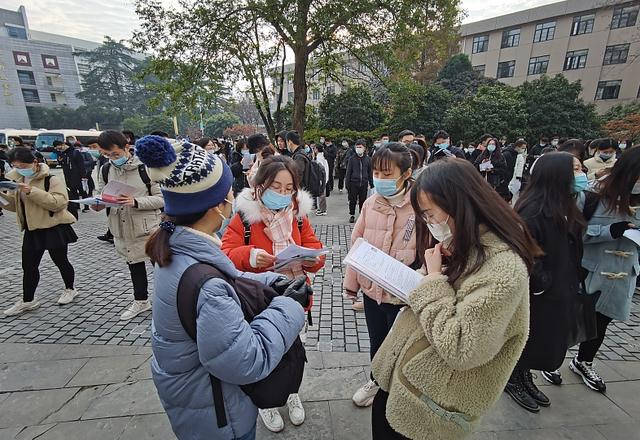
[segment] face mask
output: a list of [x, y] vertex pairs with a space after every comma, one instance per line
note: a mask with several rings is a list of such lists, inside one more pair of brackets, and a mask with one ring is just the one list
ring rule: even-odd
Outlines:
[[436, 145], [439, 149], [443, 150], [448, 149], [449, 145], [448, 143], [441, 143]]
[[636, 182], [634, 185], [634, 186], [631, 191], [631, 194], [636, 195], [640, 194], [640, 182]]
[[349, 146], [348, 142], [344, 141], [341, 145], [346, 148], [350, 147]]
[[446, 246], [452, 241], [453, 235], [449, 226], [447, 222], [449, 218], [449, 215], [444, 222], [437, 224], [432, 224], [428, 223], [427, 226], [432, 236], [441, 243]]
[[547, 145], [545, 143], [541, 142], [539, 143], [540, 147], [544, 147]]
[[389, 143], [389, 140], [383, 140], [382, 143], [382, 145], [385, 145]]
[[358, 156], [363, 156], [364, 154], [364, 148], [360, 147], [357, 147], [355, 150]]
[[391, 197], [398, 192], [397, 183], [398, 179], [380, 179], [374, 178], [373, 181], [376, 192], [386, 198]]
[[412, 173], [412, 177], [414, 180], [418, 180], [417, 179], [423, 170], [423, 168], [421, 168], [414, 170]]
[[558, 140], [553, 140], [551, 143], [551, 145], [555, 147], [556, 146], [558, 145]]
[[619, 146], [620, 150], [625, 150], [627, 146], [627, 144], [625, 143], [620, 143]]
[[306, 146], [304, 150], [308, 155], [311, 151], [310, 147]]
[[600, 155], [599, 155], [602, 160], [606, 162], [607, 161], [613, 157], [613, 154], [606, 153], [600, 153]]
[[573, 192], [578, 193], [583, 191], [587, 188], [588, 184], [588, 179], [585, 173], [582, 173], [574, 175]]
[[31, 168], [21, 169], [23, 168], [16, 168], [16, 170], [18, 173], [24, 177], [28, 178], [31, 177], [37, 173]]
[[325, 138], [320, 138], [320, 142], [321, 144], [325, 143]]
[[473, 147], [468, 147], [466, 150], [469, 154], [473, 153], [475, 150], [475, 148]]
[[242, 155], [244, 156], [248, 156], [250, 155], [250, 151], [248, 150], [241, 150]]
[[82, 147], [81, 150], [83, 152], [89, 152], [89, 148], [87, 147]]
[[382, 144], [380, 142], [376, 142], [375, 144], [374, 142], [374, 147], [377, 148], [381, 147]]
[[128, 159], [126, 156], [124, 156], [118, 159], [111, 159], [110, 161], [113, 165], [117, 167], [121, 167], [125, 164], [127, 163]]
[[283, 195], [276, 192], [270, 189], [264, 191], [261, 199], [264, 206], [271, 210], [279, 210], [287, 208], [292, 202], [292, 195]]
[[487, 148], [489, 152], [494, 152], [496, 149], [496, 145], [494, 144], [489, 144]]

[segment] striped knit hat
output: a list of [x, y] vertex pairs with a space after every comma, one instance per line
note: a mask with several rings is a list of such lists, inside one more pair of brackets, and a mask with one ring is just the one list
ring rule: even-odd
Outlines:
[[162, 136], [149, 135], [137, 140], [135, 146], [135, 153], [148, 168], [150, 178], [161, 185], [161, 190], [164, 197], [164, 205], [165, 213], [170, 216], [176, 216], [192, 214], [203, 212], [222, 203], [227, 196], [231, 187], [233, 178], [229, 167], [217, 156], [209, 153], [201, 147], [188, 142], [170, 141]]

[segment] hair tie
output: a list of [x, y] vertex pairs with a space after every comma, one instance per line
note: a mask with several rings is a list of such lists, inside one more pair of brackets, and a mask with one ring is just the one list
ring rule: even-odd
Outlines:
[[176, 227], [175, 223], [171, 221], [164, 221], [160, 222], [159, 227], [170, 234], [171, 234], [175, 231]]

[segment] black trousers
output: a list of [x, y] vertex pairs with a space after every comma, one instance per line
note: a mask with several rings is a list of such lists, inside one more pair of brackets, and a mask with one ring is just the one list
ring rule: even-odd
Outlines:
[[139, 262], [141, 263], [128, 264], [134, 290], [134, 296], [135, 300], [143, 301], [148, 299], [148, 283], [146, 267], [145, 262]]
[[[23, 302], [32, 302], [40, 279], [39, 268], [45, 249], [35, 249], [23, 246], [22, 251], [23, 285]], [[63, 247], [48, 250], [50, 257], [59, 270], [65, 285], [66, 289], [74, 289], [75, 271], [68, 259], [68, 245]]]
[[372, 440], [409, 440], [408, 438], [396, 432], [390, 425], [386, 417], [386, 407], [389, 394], [381, 389], [380, 389], [376, 395], [373, 402], [371, 418], [372, 422]]
[[[82, 188], [78, 189], [79, 188], [74, 188], [68, 187], [68, 194], [69, 200], [78, 200], [82, 192]], [[78, 213], [80, 205], [76, 203], [68, 203], [67, 210], [78, 220]]]
[[334, 170], [335, 160], [330, 160], [332, 161], [328, 161], [329, 171], [328, 179], [326, 187], [326, 194], [327, 198], [329, 196], [331, 191], [333, 191], [334, 187]]
[[378, 305], [376, 301], [370, 298], [366, 295], [363, 295], [364, 309], [367, 326], [370, 342], [370, 356], [372, 360], [387, 336], [402, 306], [384, 303]]
[[367, 197], [368, 187], [368, 183], [349, 182], [348, 188], [349, 212], [350, 215], [355, 215], [355, 211], [356, 203], [359, 207], [359, 212], [361, 212], [363, 204]]
[[341, 169], [339, 168], [335, 170], [338, 178], [338, 188], [339, 190], [343, 190], [345, 186], [344, 185], [345, 183], [346, 169]]
[[589, 341], [582, 342], [579, 346], [578, 357], [578, 361], [583, 362], [593, 362], [594, 359], [598, 351], [604, 340], [607, 328], [612, 319], [596, 311], [596, 319], [597, 337]]

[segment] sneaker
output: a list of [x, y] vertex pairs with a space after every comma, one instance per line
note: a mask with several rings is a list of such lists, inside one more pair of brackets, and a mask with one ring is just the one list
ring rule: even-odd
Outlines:
[[276, 433], [282, 431], [284, 428], [284, 422], [277, 408], [272, 408], [268, 409], [259, 409], [259, 414], [266, 428], [270, 431]]
[[122, 320], [129, 320], [133, 318], [146, 311], [151, 310], [151, 301], [147, 300], [142, 301], [134, 300], [131, 306], [127, 310], [123, 312], [120, 318]]
[[60, 297], [57, 302], [60, 305], [65, 305], [71, 303], [78, 294], [78, 292], [74, 289], [65, 289], [61, 296]]
[[539, 405], [533, 397], [529, 394], [525, 388], [522, 378], [518, 378], [517, 382], [513, 382], [509, 381], [506, 386], [505, 391], [515, 402], [523, 408], [533, 413], [538, 413], [540, 409]]
[[351, 215], [349, 221], [349, 223], [355, 223], [355, 216], [353, 215]]
[[36, 300], [29, 302], [25, 302], [21, 300], [17, 302], [13, 306], [3, 312], [5, 316], [16, 316], [38, 308], [40, 307], [40, 303]]
[[108, 242], [112, 244], [114, 243], [114, 240], [112, 235], [108, 234], [103, 234], [103, 235], [96, 237], [101, 241]]
[[341, 193], [343, 193], [343, 189], [339, 189], [339, 193], [343, 194]]
[[352, 309], [355, 311], [363, 311], [364, 309], [364, 303], [361, 301], [357, 301], [352, 304]]
[[305, 419], [305, 412], [298, 394], [296, 393], [289, 396], [287, 403], [289, 414], [290, 419], [293, 425], [298, 426], [304, 423]]
[[357, 390], [352, 399], [355, 405], [359, 407], [367, 407], [372, 405], [375, 396], [380, 388], [377, 383], [373, 380], [369, 380], [366, 384]]
[[549, 407], [551, 403], [548, 397], [537, 387], [533, 381], [533, 375], [530, 371], [526, 371], [523, 378], [525, 382], [523, 382], [525, 389], [533, 399], [537, 402], [539, 406], [545, 407]]
[[318, 211], [316, 214], [316, 215], [321, 216], [325, 216], [327, 215], [327, 211]]
[[559, 370], [554, 370], [556, 371], [540, 371], [541, 374], [544, 379], [550, 383], [554, 385], [561, 385], [563, 380], [561, 374]]
[[593, 362], [579, 362], [576, 356], [569, 365], [570, 370], [582, 377], [584, 383], [591, 389], [602, 393], [606, 392], [606, 385], [602, 378], [598, 374], [593, 366]]

